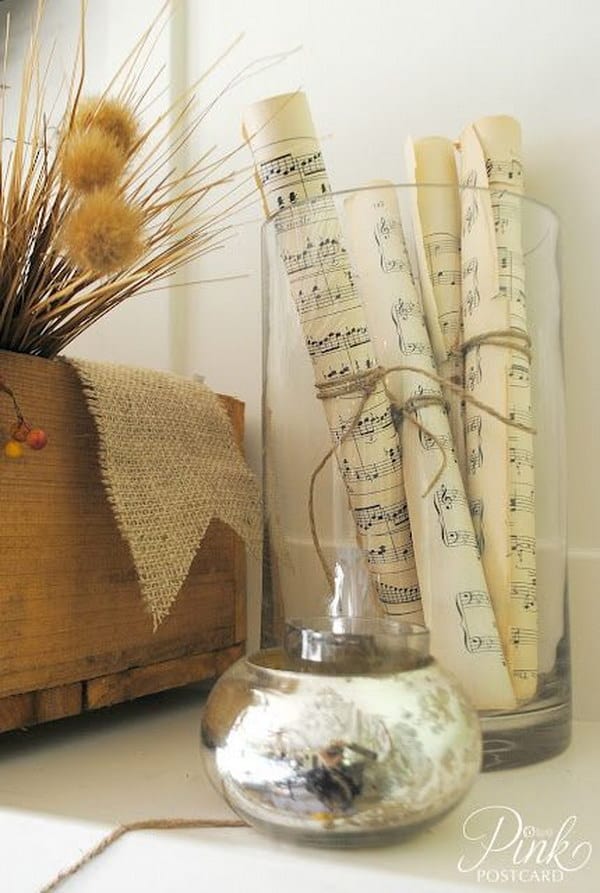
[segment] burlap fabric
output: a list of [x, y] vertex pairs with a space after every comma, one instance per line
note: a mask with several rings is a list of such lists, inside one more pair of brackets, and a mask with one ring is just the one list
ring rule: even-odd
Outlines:
[[156, 628], [167, 615], [185, 579], [196, 552], [212, 518], [218, 518], [239, 534], [255, 556], [261, 554], [262, 516], [258, 486], [234, 440], [230, 420], [213, 392], [202, 384], [171, 374], [146, 369], [68, 358], [81, 380], [88, 407], [95, 420], [99, 439], [99, 461], [104, 486], [120, 530], [129, 545], [139, 579], [142, 594]]

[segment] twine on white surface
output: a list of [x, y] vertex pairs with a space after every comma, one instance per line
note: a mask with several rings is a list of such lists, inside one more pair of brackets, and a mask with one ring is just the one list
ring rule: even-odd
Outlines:
[[131, 822], [120, 825], [104, 837], [100, 842], [90, 849], [71, 866], [63, 870], [41, 889], [39, 893], [50, 893], [55, 890], [66, 880], [75, 874], [88, 863], [101, 854], [111, 845], [126, 833], [141, 830], [161, 830], [184, 829], [213, 828], [230, 828], [249, 827], [247, 823], [241, 820], [193, 819], [166, 818], [168, 819], [148, 819]]

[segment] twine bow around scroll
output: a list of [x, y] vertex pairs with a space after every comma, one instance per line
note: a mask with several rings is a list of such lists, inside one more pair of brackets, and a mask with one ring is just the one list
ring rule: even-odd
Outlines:
[[[507, 426], [528, 432], [533, 435], [537, 433], [535, 428], [524, 424], [499, 412], [491, 406], [479, 400], [461, 386], [449, 379], [410, 364], [399, 364], [387, 368], [379, 367], [348, 376], [342, 381], [317, 383], [315, 387], [318, 400], [329, 400], [342, 395], [361, 394], [361, 400], [348, 426], [341, 436], [337, 444], [330, 448], [312, 472], [309, 486], [308, 509], [311, 538], [329, 586], [333, 589], [334, 581], [321, 546], [316, 524], [314, 505], [315, 486], [319, 475], [340, 444], [353, 434], [368, 400], [379, 383], [383, 383], [394, 414], [416, 427], [436, 445], [441, 454], [440, 466], [422, 495], [424, 499], [432, 490], [446, 469], [448, 461], [446, 449], [440, 439], [419, 420], [416, 414], [419, 409], [434, 405], [447, 406], [442, 394], [426, 394], [413, 396], [399, 404], [388, 391], [385, 381], [388, 375], [398, 372], [411, 372], [419, 374], [458, 395], [464, 400]], [[530, 339], [526, 334], [520, 339], [521, 333], [508, 330], [489, 333], [460, 346], [461, 352], [478, 344], [486, 344], [505, 347], [510, 346], [524, 353], [531, 359]], [[524, 345], [513, 345], [508, 342], [515, 336], [523, 341]]]

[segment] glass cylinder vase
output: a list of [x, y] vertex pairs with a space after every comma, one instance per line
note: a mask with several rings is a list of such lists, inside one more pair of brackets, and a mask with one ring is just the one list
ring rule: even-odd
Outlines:
[[[459, 679], [479, 711], [484, 737], [484, 769], [523, 765], [562, 752], [570, 740], [570, 676], [566, 568], [565, 422], [559, 279], [557, 269], [558, 222], [550, 208], [516, 194], [469, 188], [400, 185], [371, 187], [292, 202], [263, 225], [264, 349], [264, 474], [268, 531], [263, 617], [282, 615], [383, 616], [429, 626], [433, 656]], [[419, 203], [445, 209], [448, 231], [425, 232], [419, 224]]]

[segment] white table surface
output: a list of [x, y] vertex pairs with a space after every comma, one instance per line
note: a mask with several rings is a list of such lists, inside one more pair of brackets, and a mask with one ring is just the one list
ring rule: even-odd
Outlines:
[[[248, 828], [141, 832], [128, 834], [59, 889], [69, 893], [209, 893], [255, 893], [279, 890], [289, 893], [351, 893], [373, 889], [373, 893], [438, 893], [463, 890], [558, 891], [600, 892], [600, 723], [577, 723], [571, 748], [561, 756], [532, 767], [481, 775], [466, 799], [440, 823], [417, 836], [391, 847], [352, 851], [318, 850], [277, 843]], [[77, 718], [0, 736], [0, 893], [35, 893], [59, 871], [72, 862], [118, 823], [151, 817], [224, 818], [232, 815], [208, 783], [201, 764], [198, 743], [199, 717], [204, 695], [201, 688], [188, 688]], [[478, 844], [464, 840], [462, 824], [474, 809], [499, 805], [518, 811], [524, 823], [551, 841], [570, 815], [577, 819], [569, 834], [570, 847], [588, 840], [593, 855], [585, 867], [554, 881], [494, 880], [495, 872], [513, 867], [513, 846], [504, 853], [489, 853], [483, 867], [492, 873], [478, 881], [475, 873], [460, 873], [456, 865], [462, 854], [473, 862]], [[530, 870], [557, 869], [553, 860], [548, 864], [516, 866]]]

